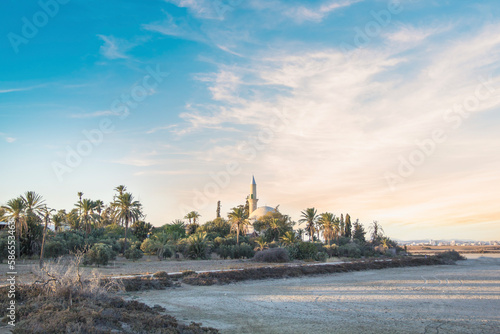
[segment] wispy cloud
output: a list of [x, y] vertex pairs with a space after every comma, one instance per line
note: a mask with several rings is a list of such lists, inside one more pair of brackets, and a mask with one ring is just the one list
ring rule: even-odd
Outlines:
[[170, 130], [178, 126], [179, 125], [173, 124], [165, 126], [157, 127], [156, 127], [146, 132], [146, 134], [152, 134], [157, 132], [166, 130]]
[[105, 57], [109, 59], [126, 59], [130, 57], [125, 53], [137, 45], [126, 40], [117, 38], [113, 36], [97, 35], [104, 43], [100, 48], [100, 53]]
[[196, 41], [207, 43], [208, 41], [205, 35], [197, 28], [193, 25], [184, 17], [180, 18], [176, 18], [169, 14], [170, 13], [165, 13], [166, 18], [162, 21], [155, 22], [148, 24], [144, 24], [142, 27], [143, 29], [160, 33], [165, 35]]
[[446, 25], [442, 25], [437, 26], [425, 27], [417, 27], [410, 25], [400, 25], [397, 30], [387, 34], [386, 36], [390, 41], [398, 43], [417, 43], [422, 41], [432, 36], [448, 31], [454, 27], [450, 24]]
[[200, 170], [181, 170], [175, 169], [177, 170], [152, 170], [142, 171], [134, 173], [134, 175], [138, 176], [151, 175], [167, 175], [171, 176], [186, 175], [198, 175], [203, 174], [205, 173], [198, 171]]
[[[268, 54], [245, 66], [221, 66], [218, 72], [197, 78], [207, 83], [213, 95], [214, 105], [205, 110], [201, 108], [187, 111], [181, 115], [190, 125], [177, 129], [186, 133], [201, 132], [215, 127], [230, 128], [245, 126], [251, 129], [234, 137], [233, 143], [207, 145], [195, 155], [199, 161], [239, 161], [248, 173], [257, 170], [273, 171], [280, 170], [278, 174], [269, 175], [276, 186], [267, 190], [269, 196], [277, 199], [286, 206], [298, 205], [295, 190], [299, 188], [306, 196], [300, 197], [300, 203], [308, 202], [324, 210], [339, 207], [358, 212], [376, 212], [382, 204], [378, 199], [383, 198], [385, 211], [404, 206], [400, 201], [409, 201], [424, 206], [428, 198], [415, 196], [413, 189], [418, 188], [418, 194], [427, 194], [430, 189], [440, 188], [443, 196], [466, 190], [474, 194], [479, 190], [471, 181], [461, 190], [444, 178], [456, 165], [458, 157], [454, 156], [456, 140], [442, 144], [439, 152], [426, 162], [427, 166], [404, 184], [395, 195], [391, 194], [383, 173], [398, 167], [398, 156], [407, 154], [418, 148], [415, 142], [428, 139], [434, 129], [443, 129], [450, 137], [454, 130], [444, 118], [444, 111], [464, 101], [464, 97], [474, 96], [482, 77], [486, 78], [492, 75], [492, 84], [500, 89], [499, 65], [500, 61], [500, 38], [496, 33], [500, 26], [489, 26], [466, 38], [462, 36], [446, 41], [428, 41], [428, 37], [441, 30], [436, 28], [422, 29], [405, 27], [386, 38], [386, 43], [374, 48], [367, 48], [357, 57], [349, 60], [337, 49], [288, 52], [288, 56]], [[478, 162], [491, 158], [488, 153], [485, 157], [477, 147], [491, 147], [491, 136], [462, 133], [473, 146], [461, 148], [460, 155], [465, 161]], [[489, 111], [500, 106], [500, 94], [481, 104], [470, 118], [478, 122]], [[471, 219], [470, 211], [465, 205], [460, 211], [454, 203], [467, 203], [458, 200], [443, 204], [444, 208], [433, 208], [444, 220], [447, 212], [458, 211]], [[280, 130], [271, 130], [277, 109], [282, 111], [287, 121]], [[497, 176], [488, 188], [480, 188], [489, 196], [493, 196], [500, 181]], [[267, 129], [272, 132], [266, 145], [258, 144], [258, 134]], [[381, 217], [391, 222], [396, 218], [379, 212]], [[494, 212], [494, 208], [489, 204], [481, 212]], [[493, 159], [494, 168], [500, 169], [500, 159]], [[282, 87], [273, 94], [269, 94], [270, 87]], [[485, 175], [477, 171], [474, 177], [478, 180]], [[410, 45], [401, 44], [402, 40], [411, 41]], [[416, 48], [419, 52], [401, 52]], [[431, 175], [425, 174], [428, 169], [433, 170]]]
[[14, 92], [27, 91], [31, 90], [35, 88], [41, 87], [41, 85], [39, 85], [35, 86], [23, 87], [14, 88], [0, 89], [0, 94], [2, 94]]
[[333, 1], [328, 1], [319, 6], [315, 7], [309, 6], [301, 6], [293, 7], [285, 11], [285, 14], [294, 20], [300, 23], [305, 21], [309, 21], [320, 22], [327, 16], [334, 11], [342, 8], [351, 6], [351, 5], [362, 1], [364, 0], [335, 0]]
[[1, 137], [8, 143], [12, 143], [16, 141], [17, 139], [18, 138], [11, 137], [4, 133], [1, 133], [0, 131], [0, 137]]
[[84, 119], [85, 118], [94, 118], [108, 116], [118, 116], [121, 114], [120, 113], [107, 110], [103, 110], [105, 111], [98, 111], [90, 113], [86, 113], [72, 114], [69, 116], [72, 118]]
[[222, 20], [224, 16], [223, 15], [227, 10], [227, 8], [230, 8], [232, 3], [239, 3], [243, 2], [242, 0], [228, 1], [198, 0], [165, 0], [168, 2], [174, 4], [179, 7], [184, 8], [188, 8], [189, 12], [196, 17], [204, 19], [217, 19]]

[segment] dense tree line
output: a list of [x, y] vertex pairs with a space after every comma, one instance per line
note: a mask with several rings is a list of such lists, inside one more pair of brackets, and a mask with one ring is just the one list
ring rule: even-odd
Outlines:
[[[131, 260], [137, 260], [145, 254], [158, 256], [159, 260], [172, 257], [178, 258], [203, 259], [210, 258], [212, 253], [216, 253], [222, 258], [252, 258], [255, 253], [281, 247], [287, 254], [286, 258], [323, 260], [330, 256], [368, 256], [382, 253], [389, 248], [396, 247], [396, 243], [383, 234], [383, 230], [378, 222], [373, 222], [370, 228], [370, 237], [367, 241], [365, 227], [357, 220], [352, 224], [350, 214], [337, 216], [330, 212], [318, 213], [315, 208], [308, 208], [302, 211], [299, 221], [305, 228], [293, 229], [297, 224], [287, 215], [280, 213], [278, 207], [253, 223], [254, 234], [249, 234], [248, 203], [232, 208], [227, 214], [227, 219], [221, 217], [221, 204], [217, 203], [216, 218], [200, 225], [200, 214], [194, 210], [184, 216], [184, 220], [179, 219], [157, 228], [144, 221], [143, 205], [121, 184], [115, 190], [112, 200], [106, 204], [102, 200], [85, 198], [83, 192], [78, 192], [75, 207], [71, 211], [50, 209], [42, 196], [32, 191], [10, 200], [0, 208], [0, 220], [11, 221], [15, 224], [16, 252], [18, 257], [40, 257], [41, 267], [44, 257], [56, 257], [78, 252], [85, 252], [85, 264], [105, 265], [119, 254]], [[0, 259], [6, 256], [4, 244], [7, 240], [6, 233], [0, 233]], [[308, 242], [303, 241], [304, 235], [308, 235]], [[280, 254], [281, 260], [283, 253], [277, 251], [272, 254]], [[47, 228], [50, 223], [54, 230]]]

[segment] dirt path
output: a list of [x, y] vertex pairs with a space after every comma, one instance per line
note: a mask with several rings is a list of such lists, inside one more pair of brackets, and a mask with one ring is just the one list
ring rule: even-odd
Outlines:
[[400, 268], [287, 279], [246, 282], [221, 286], [197, 287], [185, 285], [173, 290], [140, 292], [128, 296], [151, 305], [160, 304], [166, 308], [167, 312], [180, 320], [200, 322], [219, 329], [225, 333], [499, 333], [500, 326], [500, 257], [481, 257], [461, 262], [454, 266], [440, 266]]

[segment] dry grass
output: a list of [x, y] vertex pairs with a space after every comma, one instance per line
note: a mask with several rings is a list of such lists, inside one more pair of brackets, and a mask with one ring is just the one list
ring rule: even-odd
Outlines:
[[[164, 309], [160, 307], [150, 307], [136, 301], [125, 301], [109, 292], [126, 289], [127, 285], [138, 285], [142, 288], [152, 288], [145, 283], [137, 284], [124, 283], [123, 280], [103, 280], [100, 276], [96, 275], [89, 279], [82, 280], [79, 270], [79, 264], [82, 258], [78, 253], [73, 260], [59, 260], [52, 264], [48, 264], [39, 272], [37, 281], [30, 285], [19, 285], [16, 293], [17, 323], [13, 333], [108, 333], [112, 332], [121, 333], [218, 333], [216, 329], [204, 328], [197, 324], [186, 325], [178, 323], [176, 319], [163, 313]], [[7, 291], [0, 291], [0, 306], [3, 310], [8, 306]], [[165, 275], [159, 274], [152, 278], [157, 282], [169, 280]]]
[[296, 277], [308, 275], [313, 275], [337, 273], [355, 271], [401, 267], [429, 265], [450, 264], [448, 260], [444, 260], [433, 256], [431, 257], [418, 257], [396, 258], [386, 261], [369, 260], [338, 264], [328, 264], [313, 266], [290, 266], [259, 268], [252, 268], [235, 271], [202, 273], [189, 275], [183, 278], [181, 282], [192, 285], [203, 285], [224, 284], [247, 280], [254, 280], [276, 278]]

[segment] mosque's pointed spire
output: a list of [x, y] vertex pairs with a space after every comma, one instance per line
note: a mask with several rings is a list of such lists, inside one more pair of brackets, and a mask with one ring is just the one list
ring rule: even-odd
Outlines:
[[256, 184], [254, 176], [252, 176], [252, 185]]

